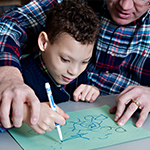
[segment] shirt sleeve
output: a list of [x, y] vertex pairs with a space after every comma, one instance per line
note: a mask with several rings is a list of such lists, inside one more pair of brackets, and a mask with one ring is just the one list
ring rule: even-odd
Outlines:
[[37, 40], [38, 36], [42, 29], [45, 25], [44, 23], [46, 18], [46, 14], [45, 13], [49, 8], [49, 7], [54, 5], [58, 1], [56, 0], [34, 0], [32, 1], [26, 5], [13, 9], [8, 10], [7, 12], [0, 17], [0, 66], [14, 66], [18, 68], [19, 69], [21, 69], [20, 64], [20, 58], [22, 54], [26, 53], [30, 53], [30, 52], [37, 42]]

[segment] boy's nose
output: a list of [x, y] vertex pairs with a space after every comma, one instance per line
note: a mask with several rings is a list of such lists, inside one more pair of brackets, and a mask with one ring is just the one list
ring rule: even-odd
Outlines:
[[73, 76], [75, 76], [79, 73], [79, 69], [78, 66], [72, 66], [68, 68], [68, 73]]
[[119, 3], [122, 9], [125, 10], [129, 10], [129, 9], [133, 8], [134, 4], [134, 0], [119, 0]]

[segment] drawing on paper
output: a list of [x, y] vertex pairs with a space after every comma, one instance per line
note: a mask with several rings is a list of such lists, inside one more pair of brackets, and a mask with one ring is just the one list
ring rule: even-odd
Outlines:
[[118, 126], [114, 120], [114, 115], [109, 113], [109, 107], [105, 105], [105, 106], [94, 108], [83, 110], [71, 112], [69, 112], [70, 118], [66, 120], [66, 124], [65, 125], [61, 127], [64, 142], [62, 143], [61, 144], [57, 130], [58, 129], [51, 131], [53, 132], [42, 134], [44, 135], [40, 135], [36, 133], [32, 130], [25, 124], [20, 128], [14, 128], [10, 130], [11, 135], [12, 135], [21, 146], [24, 149], [32, 150], [34, 145], [34, 149], [39, 150], [43, 149], [46, 150], [68, 150], [73, 149], [71, 150], [95, 149], [118, 144], [126, 142], [144, 138], [146, 137], [150, 137], [150, 133], [149, 131], [142, 128], [136, 128], [133, 122], [129, 120], [124, 126]]
[[[90, 138], [94, 138], [88, 135], [92, 133], [93, 131], [94, 135], [97, 131], [97, 133], [101, 133], [101, 131], [108, 131], [104, 134], [99, 134], [99, 137], [98, 135], [97, 139], [102, 140], [108, 139], [112, 134], [112, 130], [113, 131], [117, 133], [123, 133], [128, 131], [122, 127], [116, 126], [103, 125], [103, 123], [109, 118], [106, 115], [102, 114], [99, 115], [88, 115], [82, 118], [77, 118], [76, 120], [72, 121], [68, 121], [64, 127], [66, 129], [63, 135], [64, 135], [64, 142], [70, 140], [79, 139], [90, 140]], [[34, 135], [38, 134], [33, 131], [34, 130], [30, 130], [29, 129], [28, 134]], [[67, 135], [68, 132], [71, 135]]]
[[[80, 118], [76, 118], [78, 119], [75, 121], [68, 121], [66, 125], [67, 127], [68, 125], [68, 130], [70, 130], [72, 131], [72, 135], [69, 135], [71, 136], [67, 138], [63, 141], [71, 140], [79, 138], [81, 139], [81, 138], [86, 140], [90, 140], [91, 137], [87, 135], [90, 133], [94, 132], [101, 133], [100, 132], [101, 130], [110, 131], [110, 133], [107, 133], [101, 137], [100, 133], [99, 135], [98, 139], [103, 139], [103, 140], [108, 138], [112, 133], [111, 132], [113, 129], [116, 133], [120, 133], [127, 132], [123, 127], [113, 126], [115, 127], [111, 126], [108, 126], [104, 125], [103, 127], [103, 122], [109, 118], [103, 114], [101, 114], [97, 116], [92, 115], [88, 115], [83, 118], [84, 119]], [[66, 134], [65, 132], [64, 135]]]

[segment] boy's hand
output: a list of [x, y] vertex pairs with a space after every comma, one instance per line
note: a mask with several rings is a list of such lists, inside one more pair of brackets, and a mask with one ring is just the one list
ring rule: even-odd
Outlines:
[[36, 125], [31, 125], [29, 121], [31, 120], [29, 120], [30, 116], [30, 112], [29, 114], [30, 110], [29, 110], [30, 108], [26, 105], [25, 104], [24, 123], [25, 123], [32, 129], [36, 132], [40, 134], [44, 134], [46, 132], [50, 132], [54, 129], [56, 128], [55, 123], [57, 123], [61, 125], [64, 125], [65, 123], [65, 119], [68, 119], [69, 117], [69, 115], [68, 115], [61, 109], [57, 106], [56, 105], [57, 113], [53, 111], [50, 107], [49, 103], [47, 102], [43, 103], [41, 103], [41, 107], [39, 120], [38, 121]]
[[74, 100], [77, 101], [81, 100], [82, 101], [86, 101], [91, 103], [95, 101], [96, 99], [100, 94], [99, 90], [97, 90], [99, 89], [95, 87], [90, 85], [82, 84], [78, 87], [77, 87], [73, 94]]

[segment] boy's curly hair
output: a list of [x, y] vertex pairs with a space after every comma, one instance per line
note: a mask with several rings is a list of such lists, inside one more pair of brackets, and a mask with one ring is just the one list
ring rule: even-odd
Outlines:
[[81, 42], [83, 44], [91, 44], [95, 42], [97, 38], [98, 32], [99, 34], [100, 23], [98, 18], [95, 12], [85, 3], [81, 2], [81, 0], [63, 0], [63, 2], [62, 3], [58, 3], [48, 11], [47, 15], [46, 24], [45, 30], [52, 45], [57, 39], [58, 39], [60, 34], [65, 32], [69, 34], [71, 36], [77, 41]]

